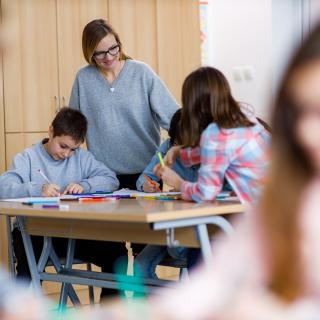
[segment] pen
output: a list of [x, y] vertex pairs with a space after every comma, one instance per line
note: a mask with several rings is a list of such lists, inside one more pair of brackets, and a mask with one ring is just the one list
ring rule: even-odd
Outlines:
[[161, 192], [161, 190], [155, 181], [154, 181], [147, 175], [145, 174], [143, 175], [144, 177], [148, 182], [156, 187], [156, 191]]
[[165, 165], [161, 152], [158, 151], [157, 154], [158, 157], [161, 165], [163, 168]]
[[45, 209], [52, 208], [63, 210], [69, 210], [69, 205], [63, 205], [51, 204], [53, 205], [47, 204], [41, 205], [43, 206], [41, 207]]
[[39, 173], [44, 179], [48, 184], [51, 184], [51, 182], [48, 178], [41, 170], [41, 169], [36, 170], [39, 172]]
[[[48, 184], [52, 184], [52, 183], [48, 178], [41, 170], [41, 169], [36, 170], [38, 171], [38, 172], [44, 179]], [[60, 196], [60, 191], [58, 195]]]
[[24, 205], [30, 205], [30, 206], [34, 204], [58, 204], [58, 200], [54, 199], [50, 200], [34, 200], [23, 202], [21, 203]]

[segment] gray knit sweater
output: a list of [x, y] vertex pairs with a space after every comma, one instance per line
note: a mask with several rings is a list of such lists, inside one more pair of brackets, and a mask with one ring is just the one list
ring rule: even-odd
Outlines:
[[95, 159], [91, 153], [80, 148], [76, 149], [72, 156], [63, 160], [55, 160], [49, 155], [44, 147], [41, 141], [16, 155], [8, 171], [4, 173], [0, 176], [0, 198], [13, 198], [35, 196], [41, 196], [42, 192], [42, 186], [47, 183], [38, 171], [40, 169], [52, 183], [59, 185], [62, 192], [70, 182], [80, 183], [84, 187], [84, 192], [107, 191], [113, 191], [118, 188], [119, 182], [114, 173], [103, 164]]
[[112, 84], [108, 83], [97, 68], [89, 65], [81, 69], [77, 74], [72, 91], [69, 106], [81, 110], [88, 119], [87, 146], [94, 156], [118, 174], [128, 174], [142, 172], [151, 159], [160, 143], [160, 127], [168, 130], [172, 115], [179, 106], [162, 81], [146, 64], [133, 60], [126, 60], [123, 68]]

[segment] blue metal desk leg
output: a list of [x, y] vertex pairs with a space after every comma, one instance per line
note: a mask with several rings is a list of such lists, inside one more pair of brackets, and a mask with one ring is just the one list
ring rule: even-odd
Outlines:
[[[68, 269], [69, 269], [72, 267], [74, 255], [75, 247], [75, 240], [73, 239], [69, 239], [68, 242], [67, 252], [65, 268]], [[71, 284], [63, 283], [62, 284], [59, 305], [60, 310], [63, 310], [66, 306], [68, 294], [71, 288], [72, 288]]]
[[9, 266], [10, 273], [10, 277], [12, 277], [12, 279], [15, 275], [15, 268], [13, 252], [13, 245], [12, 236], [11, 231], [12, 233], [11, 222], [11, 218], [10, 216], [6, 216], [7, 231], [8, 247]]
[[195, 225], [196, 232], [198, 239], [200, 245], [201, 251], [203, 258], [205, 264], [210, 264], [210, 263], [212, 260], [212, 251], [210, 241], [206, 224]]
[[25, 249], [28, 262], [30, 270], [32, 280], [32, 284], [36, 293], [40, 292], [41, 285], [40, 280], [40, 276], [37, 269], [37, 265], [35, 257], [31, 239], [30, 235], [27, 232], [25, 228], [25, 218], [23, 217], [17, 217], [17, 221], [22, 237]]

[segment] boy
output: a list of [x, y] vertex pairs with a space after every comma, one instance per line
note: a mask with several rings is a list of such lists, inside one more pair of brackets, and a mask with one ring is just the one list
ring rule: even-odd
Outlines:
[[[158, 264], [169, 254], [172, 258], [180, 260], [186, 260], [189, 253], [187, 249], [183, 247], [169, 248], [165, 246], [153, 245], [146, 245], [144, 249], [136, 256], [134, 266], [136, 275], [147, 278], [157, 278], [155, 271]], [[136, 186], [139, 191], [150, 192], [157, 192], [157, 190], [160, 186], [160, 180], [153, 172], [153, 167], [159, 163], [159, 159], [157, 155], [154, 155], [150, 162], [138, 179], [136, 183]], [[181, 144], [180, 120], [181, 116], [181, 109], [178, 109], [173, 116], [170, 123], [170, 127], [168, 133], [170, 138], [162, 143], [158, 150], [164, 156], [172, 146]], [[199, 166], [197, 165], [186, 168], [178, 157], [173, 165], [172, 169], [185, 179], [192, 182], [197, 181]], [[152, 182], [152, 183], [144, 178], [148, 176]]]
[[[87, 119], [81, 112], [70, 108], [62, 108], [55, 117], [48, 131], [49, 137], [17, 154], [9, 170], [0, 176], [0, 198], [11, 198], [41, 196], [57, 196], [61, 194], [68, 194], [101, 191], [115, 191], [119, 185], [116, 175], [101, 162], [96, 160], [91, 153], [80, 148], [80, 144], [84, 142], [87, 131]], [[126, 247], [121, 243], [81, 240], [77, 240], [76, 244], [75, 257], [79, 259], [89, 261], [101, 267], [103, 272], [113, 272], [112, 268], [115, 259], [122, 255], [126, 255]], [[17, 277], [30, 278], [30, 273], [20, 232], [16, 227], [13, 232], [14, 249], [17, 262]], [[66, 256], [67, 239], [55, 238], [53, 243], [58, 256]], [[36, 258], [40, 257], [43, 241], [42, 237], [32, 236], [32, 239]], [[114, 290], [102, 289], [102, 295], [113, 294]]]
[[106, 191], [112, 191], [118, 189], [119, 183], [115, 174], [102, 163], [96, 160], [91, 153], [78, 147], [84, 142], [87, 130], [87, 120], [83, 114], [74, 110], [67, 108], [62, 108], [56, 116], [49, 128], [49, 138], [44, 139], [40, 142], [26, 149], [22, 152], [16, 155], [11, 166], [7, 172], [0, 176], [0, 198], [11, 198], [41, 196], [58, 196], [59, 194], [93, 192], [101, 190]]

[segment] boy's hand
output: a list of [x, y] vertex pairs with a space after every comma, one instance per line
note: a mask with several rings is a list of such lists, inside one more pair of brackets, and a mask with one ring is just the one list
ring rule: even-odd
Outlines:
[[153, 171], [155, 175], [162, 179], [164, 183], [170, 186], [174, 187], [175, 190], [180, 191], [181, 191], [181, 185], [184, 180], [174, 171], [168, 167], [167, 166], [163, 167], [162, 168], [161, 164], [157, 164], [154, 168]]
[[65, 189], [62, 194], [62, 195], [69, 194], [79, 194], [83, 193], [84, 189], [82, 185], [75, 183], [70, 183]]
[[42, 187], [42, 196], [51, 197], [55, 197], [60, 196], [60, 186], [55, 184], [44, 184]]
[[181, 148], [183, 148], [180, 146], [174, 146], [169, 149], [164, 158], [164, 162], [170, 167], [175, 163], [177, 157], [179, 157]]
[[144, 192], [158, 192], [160, 187], [159, 188], [160, 184], [155, 181], [152, 182], [154, 183], [151, 183], [147, 181], [144, 182], [142, 187]]

